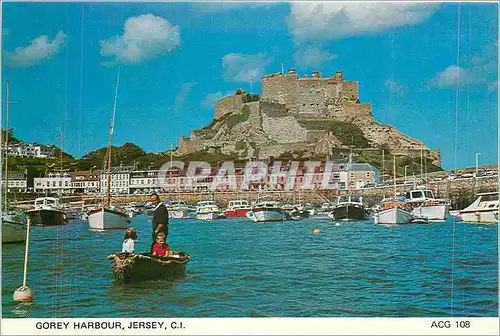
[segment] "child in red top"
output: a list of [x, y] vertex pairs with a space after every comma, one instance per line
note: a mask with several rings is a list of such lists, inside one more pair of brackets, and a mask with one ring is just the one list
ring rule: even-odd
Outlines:
[[170, 248], [169, 250], [169, 245], [165, 243], [165, 235], [163, 232], [159, 232], [156, 238], [156, 244], [154, 244], [153, 249], [153, 256], [166, 256], [169, 254]]

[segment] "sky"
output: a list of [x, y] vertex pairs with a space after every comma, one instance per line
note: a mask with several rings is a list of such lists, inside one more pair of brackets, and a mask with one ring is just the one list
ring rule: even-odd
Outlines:
[[493, 3], [347, 3], [23, 3], [4, 3], [2, 13], [2, 79], [10, 81], [10, 108], [9, 125], [23, 141], [59, 145], [62, 133], [64, 151], [78, 157], [107, 144], [118, 70], [120, 74], [113, 145], [134, 142], [148, 152], [160, 152], [177, 145], [177, 138], [206, 125], [212, 120], [216, 100], [241, 88], [259, 94], [262, 75], [295, 68], [300, 76], [318, 70], [326, 77], [342, 69], [345, 80], [359, 81], [360, 102], [372, 104], [373, 117], [381, 123], [394, 126], [405, 134], [423, 141], [427, 147], [441, 150], [442, 166], [447, 169], [473, 166], [478, 152], [480, 164], [498, 163], [498, 6]]

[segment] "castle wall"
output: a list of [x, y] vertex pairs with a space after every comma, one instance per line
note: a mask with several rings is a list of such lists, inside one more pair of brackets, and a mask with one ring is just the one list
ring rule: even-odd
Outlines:
[[358, 88], [358, 82], [354, 81], [347, 81], [342, 83], [343, 88], [342, 86], [343, 95], [345, 96], [351, 100], [355, 101], [360, 98], [359, 97]]
[[260, 108], [260, 113], [265, 113], [267, 116], [272, 117], [284, 117], [289, 116], [287, 109], [285, 105], [269, 102], [263, 101], [260, 103], [259, 110]]
[[230, 113], [231, 114], [239, 112], [243, 103], [243, 95], [232, 95], [227, 97], [223, 98], [216, 102], [216, 106], [215, 110], [214, 119], [219, 119], [223, 116]]
[[289, 109], [293, 112], [295, 112], [297, 101], [297, 92], [298, 88], [297, 82], [298, 78], [296, 74], [280, 74], [274, 74], [262, 77], [261, 81], [262, 95], [262, 100], [284, 104]]
[[262, 116], [262, 125], [263, 131], [267, 134], [270, 139], [275, 141], [278, 143], [286, 143], [303, 142], [307, 141], [307, 132], [297, 121], [293, 116], [279, 117], [269, 117], [265, 112]]

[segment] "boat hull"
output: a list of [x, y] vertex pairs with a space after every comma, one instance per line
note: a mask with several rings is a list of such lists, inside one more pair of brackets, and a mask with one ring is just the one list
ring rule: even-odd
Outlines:
[[246, 217], [246, 215], [250, 210], [251, 209], [247, 209], [241, 208], [243, 209], [237, 209], [225, 210], [223, 213], [224, 216], [230, 218], [242, 218]]
[[119, 229], [127, 229], [130, 222], [130, 218], [124, 213], [107, 209], [100, 208], [100, 209], [93, 210], [88, 213], [88, 217], [89, 225], [90, 229], [96, 230]]
[[197, 213], [196, 215], [196, 219], [203, 220], [214, 220], [218, 218], [219, 214], [215, 212], [208, 212], [206, 213]]
[[108, 259], [112, 261], [112, 267], [115, 278], [119, 281], [126, 283], [148, 280], [157, 280], [155, 279], [172, 280], [185, 276], [185, 272], [187, 264], [190, 260], [190, 257], [186, 254], [180, 254], [178, 258], [170, 257], [151, 257], [148, 253], [131, 255], [124, 253], [119, 253], [108, 256]]
[[4, 216], [2, 219], [2, 244], [9, 243], [22, 243], [26, 241], [27, 225], [21, 222], [16, 221], [10, 216]]
[[175, 219], [180, 219], [187, 218], [189, 213], [189, 210], [170, 210], [169, 213], [169, 217]]
[[459, 215], [463, 223], [464, 222], [476, 223], [485, 224], [498, 224], [498, 208], [493, 210], [485, 210], [463, 211], [459, 211]]
[[56, 226], [63, 225], [67, 224], [65, 213], [61, 211], [55, 210], [50, 210], [43, 209], [39, 210], [33, 210], [27, 211], [27, 216], [29, 217], [31, 225], [38, 226]]
[[376, 224], [405, 224], [410, 223], [413, 218], [411, 213], [398, 207], [394, 207], [389, 209], [383, 210], [379, 212], [374, 215], [374, 220]]
[[333, 216], [334, 220], [365, 220], [369, 217], [368, 216], [367, 210], [360, 206], [350, 205], [342, 205], [335, 208], [334, 208], [332, 216]]
[[443, 205], [423, 206], [415, 207], [411, 213], [415, 216], [425, 217], [429, 220], [446, 220], [447, 217], [449, 213], [449, 205], [447, 204], [441, 204]]
[[248, 217], [252, 219], [255, 222], [272, 222], [283, 221], [285, 217], [285, 215], [283, 211], [275, 210], [256, 210], [251, 212], [251, 213]]

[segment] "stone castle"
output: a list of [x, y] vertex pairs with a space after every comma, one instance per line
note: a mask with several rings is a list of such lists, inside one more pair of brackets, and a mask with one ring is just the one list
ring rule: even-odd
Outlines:
[[372, 118], [372, 104], [360, 103], [358, 91], [358, 82], [344, 80], [342, 71], [337, 71], [332, 77], [322, 77], [319, 72], [313, 72], [311, 77], [305, 75], [302, 79], [298, 76], [295, 69], [290, 69], [288, 73], [277, 73], [264, 76], [261, 80], [262, 93], [259, 98], [240, 89], [235, 94], [222, 98], [217, 102], [212, 123], [205, 128], [191, 131], [190, 137], [179, 137], [177, 154], [184, 155], [201, 151], [212, 151], [241, 158], [266, 158], [270, 156], [277, 157], [284, 153], [299, 153], [330, 154], [334, 148], [350, 148], [349, 144], [342, 143], [327, 127], [330, 122], [339, 121], [355, 124], [369, 142], [369, 147], [362, 150], [376, 150], [382, 146], [389, 148], [394, 153], [400, 155], [419, 156], [421, 151], [436, 165], [440, 166], [440, 150], [430, 150], [419, 140], [406, 136], [392, 126], [382, 125]]

